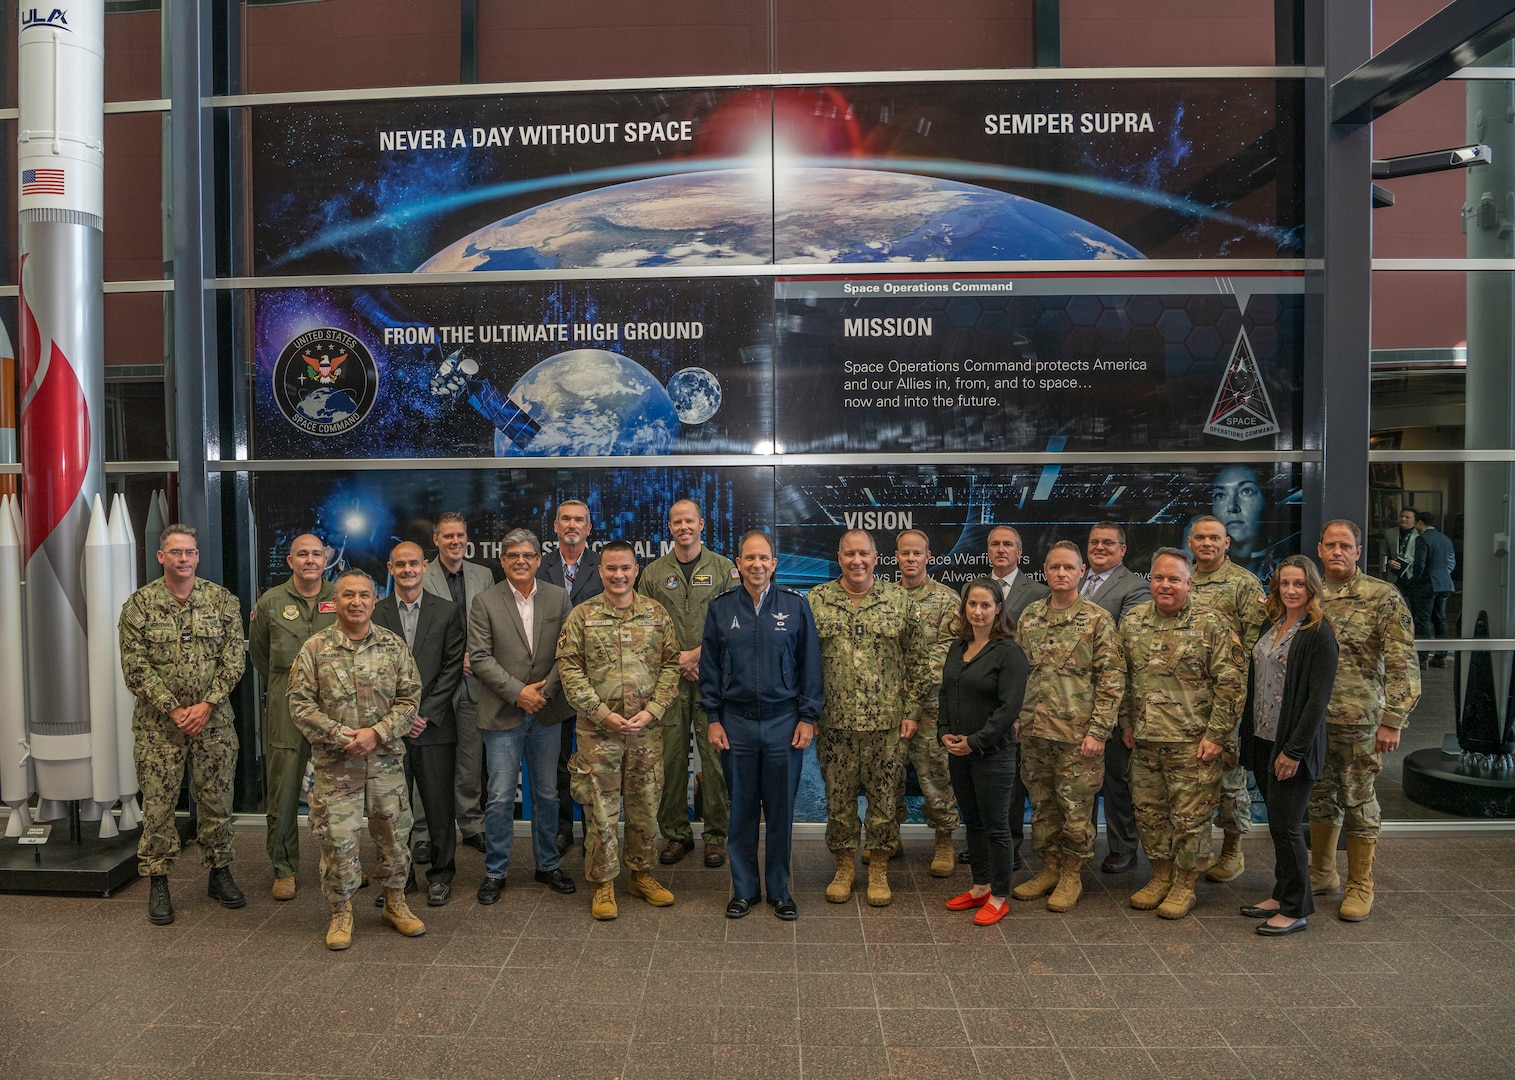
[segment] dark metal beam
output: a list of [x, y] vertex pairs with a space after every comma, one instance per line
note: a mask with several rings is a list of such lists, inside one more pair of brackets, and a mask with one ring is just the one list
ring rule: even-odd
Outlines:
[[1060, 29], [1060, 0], [1035, 0], [1033, 11], [1034, 66], [1038, 68], [1055, 68], [1061, 66]]
[[1330, 92], [1330, 119], [1336, 124], [1367, 124], [1478, 59], [1491, 50], [1515, 38], [1515, 0], [1453, 0], [1447, 6], [1388, 47], [1333, 83]]

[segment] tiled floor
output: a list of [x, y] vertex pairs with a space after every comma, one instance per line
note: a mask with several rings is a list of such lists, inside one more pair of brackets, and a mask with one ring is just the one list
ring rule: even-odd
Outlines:
[[1124, 904], [1146, 875], [1085, 873], [1086, 897], [1067, 917], [1021, 902], [1000, 926], [981, 930], [940, 904], [968, 882], [965, 870], [943, 881], [926, 874], [929, 844], [919, 841], [892, 866], [893, 906], [827, 905], [822, 895], [833, 865], [820, 840], [801, 841], [795, 863], [800, 920], [782, 924], [763, 907], [741, 922], [722, 917], [730, 878], [693, 860], [663, 876], [679, 899], [661, 912], [624, 896], [618, 922], [592, 923], [587, 890], [561, 898], [514, 870], [503, 901], [488, 909], [474, 903], [482, 856], [461, 849], [457, 897], [445, 909], [417, 908], [430, 930], [411, 941], [381, 927], [367, 891], [360, 893], [354, 947], [340, 955], [322, 947], [327, 909], [314, 885], [314, 854], [307, 841], [303, 891], [290, 903], [272, 901], [260, 832], [239, 832], [237, 872], [251, 902], [230, 912], [208, 900], [193, 850], [173, 878], [178, 921], [165, 929], [148, 924], [142, 883], [107, 901], [0, 895], [0, 1078], [282, 1076], [558, 1078], [950, 1078], [1181, 1077], [1187, 1080], [1515, 1076], [1515, 833], [1386, 836], [1381, 846], [1378, 907], [1364, 924], [1340, 923], [1331, 897], [1303, 935], [1263, 940], [1236, 907], [1267, 894], [1271, 851], [1262, 833], [1248, 842], [1249, 871], [1234, 884], [1203, 886], [1197, 916], [1169, 923]]

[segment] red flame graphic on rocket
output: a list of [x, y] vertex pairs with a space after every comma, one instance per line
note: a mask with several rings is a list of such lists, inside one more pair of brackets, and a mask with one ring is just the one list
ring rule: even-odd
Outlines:
[[[85, 397], [73, 367], [56, 342], [49, 340], [50, 355], [44, 379], [24, 406], [20, 424], [21, 460], [27, 464], [24, 495], [25, 557], [28, 561], [61, 521], [80, 494], [90, 455], [90, 428]], [[41, 334], [25, 297], [25, 255], [21, 261], [19, 308], [21, 328], [20, 354], [22, 395], [29, 392], [42, 361]]]

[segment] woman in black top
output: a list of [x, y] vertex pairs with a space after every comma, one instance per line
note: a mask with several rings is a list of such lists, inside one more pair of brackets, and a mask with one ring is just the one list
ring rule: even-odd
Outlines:
[[1253, 649], [1249, 690], [1240, 728], [1242, 743], [1265, 799], [1276, 858], [1276, 883], [1268, 900], [1241, 908], [1244, 915], [1267, 920], [1256, 929], [1265, 936], [1282, 936], [1305, 929], [1314, 907], [1308, 874], [1309, 855], [1302, 822], [1315, 779], [1321, 776], [1326, 744], [1325, 715], [1337, 670], [1338, 646], [1329, 622], [1323, 618], [1320, 600], [1323, 584], [1313, 561], [1296, 554], [1279, 562], [1265, 606], [1271, 624]]
[[986, 926], [998, 922], [1007, 911], [1012, 861], [1009, 808], [1018, 762], [1014, 725], [1020, 713], [1029, 669], [1027, 658], [1013, 639], [1014, 622], [994, 581], [980, 577], [969, 585], [959, 609], [962, 631], [946, 657], [939, 696], [938, 739], [949, 752], [949, 772], [966, 829], [973, 888], [945, 902], [954, 911], [977, 909], [973, 922]]

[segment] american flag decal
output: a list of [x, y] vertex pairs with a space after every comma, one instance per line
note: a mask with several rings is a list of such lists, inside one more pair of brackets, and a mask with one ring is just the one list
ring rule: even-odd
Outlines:
[[21, 196], [40, 195], [61, 195], [65, 193], [65, 170], [61, 168], [39, 168], [22, 170]]

